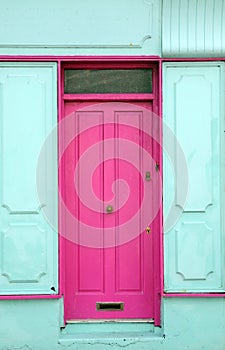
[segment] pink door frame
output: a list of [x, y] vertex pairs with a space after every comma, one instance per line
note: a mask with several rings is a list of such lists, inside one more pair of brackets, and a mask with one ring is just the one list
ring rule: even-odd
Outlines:
[[[60, 110], [59, 121], [61, 121], [64, 115], [64, 103], [68, 101], [88, 101], [97, 100], [102, 102], [105, 101], [141, 101], [152, 101], [153, 108], [153, 112], [161, 118], [161, 102], [160, 98], [161, 84], [161, 64], [155, 60], [132, 57], [108, 57], [100, 58], [87, 57], [74, 61], [67, 62], [62, 64], [62, 69], [60, 72], [60, 78], [61, 84], [59, 92], [59, 96], [63, 96], [60, 102]], [[153, 68], [153, 92], [150, 94], [128, 94], [124, 95], [112, 94], [93, 95], [93, 94], [78, 95], [64, 94], [64, 69], [67, 68], [75, 68], [73, 67], [83, 69], [124, 68]], [[162, 206], [159, 210], [160, 223], [159, 231], [154, 236], [154, 267], [154, 317], [155, 325], [160, 325], [160, 312], [162, 289], [163, 284], [162, 275]], [[61, 288], [62, 295], [65, 291], [65, 243], [63, 236], [64, 229], [60, 217], [62, 214], [60, 211], [59, 215], [60, 241], [61, 239], [60, 247], [61, 264]], [[162, 151], [160, 146], [159, 166], [159, 170], [162, 177]], [[64, 181], [62, 174], [59, 173], [59, 182], [62, 186]], [[62, 136], [59, 131], [59, 150], [63, 141]], [[161, 122], [160, 124], [160, 144], [161, 146]]]

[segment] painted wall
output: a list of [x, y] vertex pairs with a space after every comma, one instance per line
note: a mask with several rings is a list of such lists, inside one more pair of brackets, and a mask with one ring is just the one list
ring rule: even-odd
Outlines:
[[41, 0], [35, 3], [28, 0], [20, 0], [16, 2], [12, 0], [0, 2], [0, 54], [41, 55], [110, 55], [143, 55], [147, 54], [168, 57], [223, 57], [225, 53], [225, 0], [208, 0], [196, 1], [168, 0], [164, 1], [152, 0], [111, 1], [106, 3], [101, 0], [93, 1], [80, 1], [66, 0], [62, 2], [48, 1]]
[[194, 0], [185, 1], [179, 0], [168, 0], [163, 1], [162, 34], [162, 51], [164, 57], [224, 57], [225, 53], [225, 0], [204, 0], [200, 1]]
[[[98, 1], [77, 1], [67, 0], [62, 2], [48, 1], [31, 2], [27, 0], [9, 1], [0, 3], [0, 55], [155, 55], [167, 57], [224, 57], [225, 46], [224, 33], [225, 0], [188, 1], [168, 0], [161, 2], [157, 0], [134, 0], [106, 2]], [[197, 188], [190, 191], [188, 207], [182, 209], [181, 221], [165, 236], [165, 284], [168, 292], [197, 291], [224, 291], [224, 240], [222, 216], [223, 210], [223, 185], [220, 181], [224, 166], [223, 153], [223, 106], [224, 87], [223, 64], [215, 63], [196, 66], [192, 63], [180, 64], [173, 63], [164, 65], [164, 116], [174, 131], [177, 124], [179, 140], [185, 147], [185, 153], [191, 159], [193, 140], [197, 150], [196, 162], [203, 161], [206, 171], [216, 171], [210, 179], [207, 175]], [[0, 105], [1, 121], [4, 125], [5, 138], [1, 142], [1, 159], [5, 160], [1, 170], [3, 174], [1, 188], [8, 180], [8, 193], [4, 202], [11, 209], [11, 215], [5, 206], [1, 208], [2, 220], [1, 237], [4, 243], [1, 263], [1, 294], [31, 292], [44, 292], [54, 294], [57, 289], [57, 241], [53, 230], [46, 222], [38, 210], [34, 193], [34, 174], [29, 172], [27, 180], [32, 196], [26, 199], [27, 187], [18, 181], [19, 171], [15, 169], [15, 179], [7, 179], [7, 169], [19, 163], [24, 166], [34, 164], [33, 154], [40, 148], [40, 143], [51, 129], [56, 119], [56, 104], [55, 93], [56, 85], [54, 64], [46, 64], [47, 75], [42, 76], [40, 65], [35, 67], [29, 64], [19, 79], [12, 83], [0, 68]], [[32, 349], [36, 350], [59, 349], [67, 348], [77, 350], [119, 348], [158, 350], [200, 350], [223, 350], [225, 346], [225, 303], [224, 298], [178, 298], [166, 297], [162, 303], [162, 328], [155, 328], [151, 325], [108, 324], [92, 325], [75, 324], [63, 328], [63, 300], [0, 300], [0, 350]], [[40, 113], [42, 117], [34, 140], [30, 140], [31, 147], [25, 157], [21, 157], [21, 150], [16, 149], [15, 135], [22, 137], [21, 149], [27, 148], [23, 132], [33, 130], [29, 117], [34, 106], [41, 109]], [[39, 246], [39, 260], [21, 272], [17, 271], [18, 264], [26, 266], [45, 231], [49, 233]], [[201, 136], [200, 143], [194, 132], [190, 131], [192, 144], [184, 136], [184, 126], [189, 129], [192, 123]], [[181, 239], [177, 233], [182, 222], [189, 222], [191, 236], [181, 233]], [[29, 242], [29, 236], [24, 230], [20, 241], [20, 230], [30, 226], [35, 230], [36, 240]], [[170, 189], [166, 192], [165, 211], [169, 210], [172, 199], [171, 184], [168, 180], [167, 185]], [[19, 99], [21, 86], [25, 87], [32, 103]], [[21, 115], [28, 129], [18, 129], [17, 115]], [[192, 178], [199, 177], [190, 159], [188, 165]], [[196, 200], [195, 193], [200, 187], [203, 211]], [[36, 106], [36, 97], [49, 101], [45, 111], [42, 102]], [[10, 192], [16, 182], [19, 190], [16, 196]], [[193, 270], [183, 257], [195, 262]], [[46, 275], [43, 260], [43, 253], [48, 262]], [[20, 255], [29, 244], [28, 254]], [[194, 115], [190, 109], [189, 99], [194, 107]], [[11, 101], [12, 95], [17, 96], [17, 101]], [[35, 281], [34, 275], [40, 276], [39, 281]], [[9, 224], [12, 230], [5, 233]], [[7, 246], [10, 253], [3, 253]], [[204, 210], [208, 202], [210, 210]], [[201, 138], [205, 146], [202, 151]], [[211, 206], [214, 212], [212, 221]], [[178, 247], [185, 252], [180, 254]], [[211, 137], [212, 143], [206, 142]], [[196, 95], [204, 97], [196, 99]], [[168, 167], [165, 171], [171, 172]]]
[[67, 0], [63, 1], [58, 1], [50, 0], [46, 1], [42, 0], [35, 2], [27, 0], [21, 0], [17, 3], [13, 0], [6, 1], [2, 1], [0, 5], [0, 54], [28, 54], [75, 55], [98, 55], [102, 54], [106, 55], [110, 54], [119, 55], [139, 55], [143, 54], [160, 55], [161, 48], [160, 37], [160, 24], [161, 2], [157, 0], [136, 0], [122, 1], [118, 0], [109, 2], [105, 2], [101, 0], [94, 1], [90, 0], [82, 1]]
[[164, 300], [163, 306], [164, 312], [164, 325], [163, 329], [138, 332], [132, 329], [124, 331], [122, 326], [115, 329], [110, 324], [105, 327], [103, 333], [98, 325], [92, 326], [92, 331], [83, 329], [76, 325], [76, 329], [60, 330], [61, 310], [60, 301], [57, 300], [1, 301], [0, 306], [0, 350], [15, 350], [19, 349], [26, 350], [46, 350], [50, 349], [55, 350], [65, 349], [78, 350], [100, 349], [104, 350], [110, 348], [119, 349], [124, 348], [134, 350], [144, 349], [153, 350], [197, 350], [201, 349], [208, 350], [224, 350], [225, 346], [225, 340], [224, 336], [225, 328], [224, 320], [225, 308], [225, 304], [224, 299], [188, 298], [173, 298]]

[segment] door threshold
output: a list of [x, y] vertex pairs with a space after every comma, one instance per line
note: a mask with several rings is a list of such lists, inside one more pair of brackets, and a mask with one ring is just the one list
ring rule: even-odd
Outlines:
[[153, 324], [154, 323], [154, 319], [152, 318], [148, 318], [150, 319], [93, 319], [78, 320], [76, 319], [72, 320], [68, 320], [67, 319], [66, 324], [82, 324], [105, 323], [149, 323]]
[[125, 319], [121, 320], [121, 319], [103, 319], [99, 320], [95, 320], [85, 321], [75, 320], [72, 322], [68, 323], [63, 327], [61, 329], [61, 335], [69, 337], [69, 335], [76, 337], [83, 336], [85, 335], [86, 337], [91, 334], [97, 336], [101, 336], [101, 334], [109, 335], [116, 334], [119, 336], [119, 334], [128, 334], [128, 333], [132, 334], [137, 333], [141, 334], [143, 333], [150, 334], [154, 334], [156, 328], [152, 319], [128, 319], [130, 320]]

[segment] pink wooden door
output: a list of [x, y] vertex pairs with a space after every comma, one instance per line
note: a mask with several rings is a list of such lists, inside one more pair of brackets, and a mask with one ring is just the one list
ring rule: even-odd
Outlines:
[[[131, 104], [125, 103], [105, 103], [101, 104], [66, 102], [64, 116], [71, 119], [70, 126], [64, 130], [74, 136], [66, 148], [60, 163], [60, 169], [62, 176], [61, 195], [68, 213], [61, 218], [65, 238], [65, 320], [81, 319], [150, 318], [154, 316], [154, 268], [154, 236], [159, 228], [158, 201], [159, 176], [156, 164], [159, 159], [157, 143], [150, 137], [152, 125], [151, 114], [152, 104], [147, 102]], [[150, 227], [150, 233], [146, 232], [146, 227]], [[146, 119], [146, 107], [148, 111]]]

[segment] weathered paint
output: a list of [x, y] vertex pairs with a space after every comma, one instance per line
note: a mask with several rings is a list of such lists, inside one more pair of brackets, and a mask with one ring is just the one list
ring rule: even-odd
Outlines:
[[215, 349], [224, 350], [225, 346], [225, 340], [224, 336], [225, 328], [224, 319], [225, 307], [225, 303], [224, 299], [213, 299], [205, 298], [201, 299], [191, 298], [184, 299], [172, 298], [163, 300], [164, 323], [162, 328], [154, 330], [149, 326], [150, 331], [146, 331], [146, 327], [141, 327], [140, 333], [137, 324], [135, 332], [131, 327], [124, 331], [124, 326], [113, 329], [110, 324], [104, 325], [102, 334], [100, 325], [91, 326], [92, 331], [82, 330], [82, 325], [75, 325], [72, 331], [70, 326], [68, 330], [63, 328], [60, 331], [61, 321], [61, 301], [55, 300], [33, 300], [1, 301], [0, 306], [0, 349], [15, 350], [15, 349], [30, 350], [36, 349], [41, 350], [53, 349], [58, 350], [67, 348], [73, 350], [86, 350], [93, 349], [95, 350], [111, 348], [116, 349], [126, 348], [134, 350], [142, 349], [147, 350], [200, 350], [198, 349], [211, 350]]

